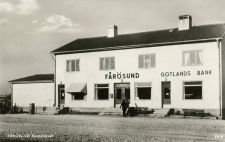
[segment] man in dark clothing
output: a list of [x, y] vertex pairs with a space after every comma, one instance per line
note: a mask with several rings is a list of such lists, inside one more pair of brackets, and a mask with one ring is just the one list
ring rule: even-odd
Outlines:
[[128, 106], [126, 102], [125, 101], [124, 99], [123, 102], [121, 104], [120, 109], [122, 107], [123, 112], [123, 116], [126, 116], [126, 111]]

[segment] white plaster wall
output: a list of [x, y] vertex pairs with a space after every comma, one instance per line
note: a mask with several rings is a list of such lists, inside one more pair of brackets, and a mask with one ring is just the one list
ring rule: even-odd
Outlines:
[[[94, 84], [103, 83], [110, 83], [110, 93], [114, 94], [114, 83], [120, 83], [122, 79], [105, 79], [105, 74], [112, 73], [116, 74], [117, 72], [126, 73], [139, 73], [140, 77], [133, 79], [123, 79], [123, 82], [130, 83], [131, 93], [131, 104], [135, 103], [139, 106], [154, 108], [161, 108], [162, 104], [161, 86], [161, 82], [165, 81], [165, 77], [160, 76], [162, 72], [191, 71], [191, 76], [172, 76], [166, 77], [167, 81], [171, 81], [171, 105], [168, 107], [177, 108], [207, 108], [212, 109], [219, 108], [219, 81], [218, 58], [218, 49], [215, 41], [210, 43], [189, 44], [153, 47], [134, 49], [120, 50], [96, 52], [82, 53], [62, 55], [56, 55], [56, 93], [58, 93], [57, 85], [61, 82], [65, 85], [65, 90], [69, 87], [70, 83], [74, 83], [87, 82], [87, 93], [86, 101], [72, 101], [70, 94], [66, 93], [65, 105], [71, 107], [114, 107], [114, 98], [109, 100], [99, 101], [94, 100]], [[183, 100], [183, 81], [203, 81], [203, 99], [199, 100]], [[182, 51], [191, 50], [197, 50], [199, 49], [203, 50], [203, 65], [199, 66], [191, 66], [187, 67], [182, 65]], [[135, 90], [134, 85], [135, 82], [152, 82], [152, 95], [151, 100], [135, 100], [134, 97]], [[156, 67], [148, 69], [138, 69], [138, 54], [156, 53]], [[110, 57], [115, 56], [115, 70], [105, 71], [99, 70], [99, 57]], [[66, 59], [80, 59], [80, 72], [76, 72], [70, 73], [66, 72]], [[197, 75], [197, 70], [212, 70], [212, 75], [203, 75], [201, 76]]]
[[[14, 106], [16, 102], [16, 105], [23, 106], [29, 106], [30, 103], [35, 103], [35, 106], [41, 106], [52, 107], [54, 103], [54, 83], [30, 83], [28, 84], [13, 84], [13, 104]], [[48, 101], [49, 100], [51, 101]]]

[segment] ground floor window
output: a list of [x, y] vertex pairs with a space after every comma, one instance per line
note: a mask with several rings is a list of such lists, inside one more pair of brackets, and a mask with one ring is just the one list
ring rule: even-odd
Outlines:
[[96, 84], [95, 87], [95, 100], [108, 100], [109, 98], [109, 84]]
[[147, 83], [136, 83], [135, 86], [136, 97], [134, 98], [139, 99], [151, 99], [151, 83], [149, 82], [145, 82]]
[[86, 100], [86, 95], [83, 93], [71, 93], [72, 99], [73, 100]]
[[184, 95], [184, 99], [202, 99], [202, 81], [194, 81], [190, 82], [183, 82]]

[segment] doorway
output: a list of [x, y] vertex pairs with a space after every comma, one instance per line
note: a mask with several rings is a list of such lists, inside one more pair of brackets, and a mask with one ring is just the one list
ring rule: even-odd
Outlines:
[[169, 82], [162, 82], [162, 107], [163, 109], [164, 105], [170, 105], [171, 103], [171, 83]]
[[60, 84], [59, 86], [58, 84], [58, 107], [60, 107], [60, 106], [65, 104], [65, 85], [64, 84]]
[[127, 98], [130, 104], [130, 83], [118, 83], [114, 85], [114, 95], [115, 93], [114, 102], [114, 107], [118, 107], [122, 102], [125, 98]]

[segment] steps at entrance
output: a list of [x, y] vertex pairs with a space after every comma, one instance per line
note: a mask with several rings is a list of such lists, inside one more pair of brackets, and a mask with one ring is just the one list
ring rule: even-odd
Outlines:
[[105, 108], [81, 108], [75, 107], [77, 108], [72, 108], [70, 109], [74, 112], [99, 112], [99, 113]]
[[173, 109], [169, 108], [163, 108], [161, 109], [154, 109], [154, 111], [152, 115], [155, 116], [164, 117], [165, 116], [169, 116], [172, 112]]
[[102, 110], [100, 114], [99, 112], [99, 115], [122, 115], [123, 114], [121, 109], [119, 108], [106, 108]]

